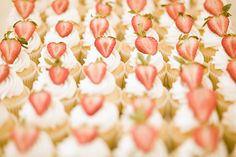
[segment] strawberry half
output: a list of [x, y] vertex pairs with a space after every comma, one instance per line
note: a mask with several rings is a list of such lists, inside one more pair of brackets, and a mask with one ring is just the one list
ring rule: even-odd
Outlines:
[[61, 57], [65, 52], [67, 47], [65, 43], [62, 42], [58, 43], [52, 42], [47, 45], [47, 49], [51, 57], [55, 58], [56, 59]]
[[81, 104], [85, 112], [90, 116], [94, 115], [103, 105], [104, 101], [104, 98], [101, 96], [83, 96], [81, 100]]
[[3, 65], [0, 65], [0, 83], [4, 81], [8, 76], [10, 72], [9, 66], [5, 64], [1, 64]]
[[36, 29], [36, 24], [34, 22], [30, 21], [20, 21], [15, 24], [14, 25], [14, 30], [15, 32], [19, 38], [23, 38], [27, 40], [25, 41], [29, 41], [29, 40], [32, 36]]
[[217, 16], [221, 14], [223, 9], [224, 5], [222, 1], [223, 0], [205, 0], [204, 4], [204, 8], [211, 14]]
[[179, 13], [184, 13], [185, 11], [185, 7], [183, 3], [171, 3], [166, 6], [166, 10], [169, 16], [174, 20], [178, 17]]
[[189, 15], [184, 14], [180, 13], [175, 20], [176, 27], [182, 32], [186, 34], [190, 32], [192, 28], [194, 22], [192, 17]]
[[34, 11], [35, 3], [34, 1], [28, 0], [15, 0], [13, 1], [16, 9], [20, 16], [24, 19], [28, 18], [33, 11]]
[[0, 47], [0, 49], [4, 58], [5, 61], [9, 64], [13, 64], [15, 60], [19, 55], [21, 51], [21, 43], [15, 39], [5, 39], [1, 42]]
[[214, 33], [221, 37], [223, 37], [227, 32], [229, 25], [229, 18], [227, 16], [223, 15], [218, 15], [220, 16], [215, 16], [210, 18], [207, 22], [208, 28]]
[[156, 39], [152, 37], [138, 37], [135, 41], [135, 45], [137, 49], [141, 52], [145, 54], [155, 55], [157, 53], [158, 49], [158, 43]]
[[34, 143], [37, 141], [39, 134], [39, 132], [37, 130], [33, 129], [26, 129], [28, 130], [21, 128], [16, 128], [12, 131], [11, 136], [12, 140], [13, 140], [15, 145], [20, 153], [26, 153], [32, 146], [33, 148]]
[[143, 10], [146, 5], [147, 1], [148, 0], [127, 0], [127, 3], [130, 9], [136, 13], [137, 13]]
[[157, 76], [157, 71], [155, 67], [151, 65], [145, 66], [147, 65], [137, 65], [135, 71], [136, 76], [139, 81], [144, 85], [147, 90], [149, 90], [153, 87], [155, 80]]
[[86, 67], [84, 67], [84, 72], [88, 77], [90, 80], [91, 81], [95, 84], [99, 84], [103, 79], [106, 73], [106, 64], [102, 62], [97, 62], [99, 63], [94, 63], [89, 65]]
[[224, 36], [222, 40], [222, 45], [225, 51], [228, 55], [229, 56], [232, 58], [236, 58], [236, 35], [231, 35], [227, 36]]
[[236, 84], [236, 60], [233, 60], [229, 62], [227, 66], [227, 71], [231, 77], [234, 81]]
[[98, 3], [97, 1], [96, 7], [96, 11], [100, 16], [104, 17], [109, 16], [112, 10], [112, 6], [108, 3], [104, 4], [100, 1]]
[[215, 92], [209, 89], [202, 87], [200, 88], [198, 88], [194, 89], [187, 93], [187, 97], [189, 106], [192, 110], [195, 116], [199, 121], [204, 122], [208, 121], [208, 120], [216, 106], [216, 96]]
[[149, 117], [152, 113], [155, 107], [155, 103], [152, 99], [148, 98], [135, 98], [132, 103], [133, 106], [135, 110], [139, 110], [143, 111], [146, 117]]
[[143, 151], [143, 152], [147, 153], [152, 150], [153, 147], [155, 143], [157, 137], [157, 133], [155, 129], [152, 127], [146, 124], [142, 124], [134, 126], [131, 133], [132, 133], [132, 137], [137, 147]]
[[189, 38], [179, 40], [177, 44], [176, 45], [176, 49], [181, 57], [182, 57], [187, 60], [194, 61], [195, 58], [199, 47], [200, 42], [198, 38], [193, 37], [189, 37]]
[[108, 23], [107, 19], [103, 18], [93, 18], [95, 19], [91, 20], [90, 24], [90, 28], [93, 34], [94, 38], [100, 37], [103, 36], [108, 29], [109, 27], [109, 21]]
[[48, 92], [44, 91], [39, 91], [41, 92], [35, 92], [30, 94], [29, 99], [30, 102], [33, 107], [38, 115], [41, 116], [48, 108], [51, 102], [51, 96]]
[[194, 132], [194, 139], [197, 144], [201, 147], [208, 151], [209, 152], [213, 152], [218, 147], [219, 139], [219, 131], [218, 129], [214, 127], [207, 126], [203, 127], [205, 126], [197, 128]]
[[73, 29], [73, 23], [72, 23], [68, 21], [60, 21], [56, 24], [55, 28], [57, 32], [62, 38], [67, 37], [70, 33], [71, 35], [71, 33]]
[[69, 75], [69, 70], [65, 68], [58, 66], [53, 66], [55, 67], [51, 67], [49, 70], [49, 74], [51, 79], [54, 84], [59, 85], [64, 84], [64, 83], [67, 79]]
[[98, 132], [96, 128], [92, 127], [82, 127], [84, 126], [77, 128], [76, 129], [72, 129], [72, 131], [77, 140], [80, 144], [86, 144], [91, 142], [98, 136]]
[[51, 6], [55, 13], [59, 15], [65, 12], [67, 9], [69, 5], [69, 0], [54, 0], [51, 5]]
[[94, 43], [96, 48], [100, 53], [103, 57], [108, 58], [113, 51], [114, 48], [116, 44], [116, 39], [113, 37], [100, 37], [96, 38], [96, 39]]
[[140, 15], [135, 15], [134, 17], [133, 15], [132, 21], [132, 25], [135, 32], [137, 33], [141, 31], [144, 31], [145, 32], [149, 30], [152, 26], [152, 21], [149, 17]]

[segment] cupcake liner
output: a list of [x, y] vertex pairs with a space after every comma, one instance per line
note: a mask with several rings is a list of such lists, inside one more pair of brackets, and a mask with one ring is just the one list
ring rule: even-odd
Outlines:
[[0, 127], [0, 147], [3, 147], [7, 142], [7, 141], [10, 137], [11, 131], [15, 126], [16, 121], [14, 116], [13, 115], [1, 126]]
[[171, 97], [173, 96], [170, 96], [170, 107], [168, 115], [172, 118], [173, 118], [178, 108], [178, 106], [181, 104], [177, 101], [179, 100], [175, 100]]
[[224, 99], [223, 95], [221, 95], [218, 91], [217, 93], [217, 109], [219, 117], [222, 117], [224, 112], [226, 112], [231, 104], [233, 104], [233, 102], [227, 101]]
[[167, 75], [166, 81], [168, 82], [163, 81], [166, 83], [164, 85], [168, 88], [170, 89], [172, 86], [172, 85], [177, 79], [179, 75], [179, 71], [176, 69], [170, 69], [170, 67], [168, 67], [167, 73], [166, 77]]
[[123, 85], [125, 72], [125, 65], [122, 61], [120, 64], [112, 73], [114, 75], [116, 79], [116, 84], [120, 87], [124, 86]]
[[217, 83], [220, 81], [218, 80], [219, 76], [221, 76], [223, 72], [224, 71], [215, 68], [215, 65], [211, 64], [209, 66], [209, 77], [211, 81], [214, 88], [215, 90], [217, 87]]
[[207, 63], [211, 61], [212, 60], [212, 56], [214, 56], [216, 52], [217, 51], [213, 48], [209, 47], [210, 48], [205, 48], [203, 44], [201, 44], [199, 48], [202, 53], [204, 57], [204, 61]]
[[231, 152], [232, 152], [234, 148], [236, 145], [236, 132], [230, 131], [229, 128], [225, 127], [224, 128], [224, 139], [230, 153]]
[[76, 107], [77, 101], [76, 95], [75, 93], [74, 97], [73, 97], [69, 99], [65, 99], [61, 101], [63, 104], [66, 112], [69, 113], [70, 113], [70, 112], [74, 107], [75, 105]]
[[37, 31], [42, 41], [44, 41], [44, 36], [46, 35], [48, 28], [46, 24], [44, 23], [43, 22], [41, 26], [37, 28]]
[[82, 46], [81, 44], [78, 44], [72, 47], [71, 48], [72, 51], [74, 55], [78, 62], [79, 61], [80, 63], [80, 57], [81, 53], [80, 55]]
[[169, 59], [167, 58], [171, 55], [171, 51], [175, 48], [174, 47], [170, 45], [166, 42], [164, 41], [165, 40], [161, 41], [159, 45], [159, 49], [162, 54], [163, 58], [165, 62], [168, 62]]
[[80, 62], [78, 65], [70, 70], [70, 74], [72, 75], [76, 82], [77, 83], [79, 83], [80, 79], [81, 75], [80, 77], [81, 73], [81, 69], [82, 71], [81, 67]]
[[129, 60], [131, 53], [134, 49], [135, 48], [130, 47], [128, 44], [123, 41], [119, 43], [118, 47], [118, 51], [121, 57], [121, 60], [125, 63]]
[[40, 58], [41, 54], [41, 52], [40, 54], [43, 45], [41, 45], [38, 49], [33, 51], [33, 52], [27, 54], [29, 55], [31, 60], [38, 65], [39, 64], [39, 60], [38, 59]]

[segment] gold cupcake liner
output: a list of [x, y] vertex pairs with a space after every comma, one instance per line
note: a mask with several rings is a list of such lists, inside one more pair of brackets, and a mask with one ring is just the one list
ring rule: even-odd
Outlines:
[[70, 68], [70, 73], [73, 77], [77, 84], [78, 83], [79, 83], [81, 75], [82, 68], [80, 62], [77, 66], [71, 69]]
[[43, 46], [42, 44], [38, 49], [33, 51], [33, 52], [27, 54], [29, 55], [31, 60], [38, 65], [39, 64], [39, 60], [38, 59], [40, 58], [41, 54], [42, 53], [40, 53]]
[[119, 53], [121, 57], [121, 60], [125, 63], [129, 60], [131, 53], [132, 51], [133, 53], [134, 48], [129, 45], [123, 41], [121, 41], [120, 43], [119, 41], [117, 48]]
[[3, 147], [7, 142], [10, 137], [11, 132], [14, 128], [15, 127], [16, 119], [12, 114], [7, 121], [1, 126], [0, 127], [0, 147]]
[[210, 63], [208, 68], [209, 70], [209, 77], [212, 83], [214, 89], [218, 88], [217, 87], [217, 83], [219, 82], [218, 78], [222, 75], [223, 71], [219, 69], [217, 69], [216, 70], [215, 65], [211, 64]]
[[179, 75], [179, 70], [175, 69], [171, 69], [169, 64], [167, 67], [166, 81], [165, 79], [164, 84], [167, 88], [171, 88], [173, 84], [177, 79]]
[[72, 98], [68, 99], [64, 99], [61, 101], [63, 104], [66, 112], [69, 113], [70, 113], [71, 110], [75, 107], [77, 103], [77, 100], [76, 93]]
[[216, 49], [215, 49], [211, 47], [207, 48], [203, 46], [205, 45], [201, 44], [199, 48], [201, 53], [203, 54], [205, 62], [207, 63], [211, 61], [212, 60], [212, 56], [214, 56], [216, 52]]
[[124, 82], [125, 70], [125, 65], [122, 61], [120, 64], [112, 73], [116, 79], [116, 84], [120, 87], [122, 87]]
[[231, 152], [232, 152], [236, 145], [236, 132], [230, 130], [228, 127], [224, 126], [224, 139], [230, 153]]
[[44, 36], [46, 35], [48, 28], [48, 27], [43, 21], [42, 25], [37, 28], [37, 30], [36, 30], [39, 35], [41, 39], [41, 41], [44, 41]]
[[227, 111], [229, 107], [229, 106], [233, 104], [233, 102], [227, 101], [225, 100], [223, 95], [222, 95], [218, 92], [216, 92], [217, 96], [217, 109], [219, 117], [223, 118], [221, 117], [223, 117], [223, 113]]

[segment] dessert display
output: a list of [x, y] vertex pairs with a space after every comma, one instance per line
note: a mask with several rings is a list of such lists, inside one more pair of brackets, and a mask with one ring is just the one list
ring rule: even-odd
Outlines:
[[0, 47], [0, 157], [236, 157], [236, 81], [236, 35], [232, 30], [232, 23], [230, 19], [231, 5], [223, 0], [13, 0], [7, 24], [7, 30], [1, 38]]

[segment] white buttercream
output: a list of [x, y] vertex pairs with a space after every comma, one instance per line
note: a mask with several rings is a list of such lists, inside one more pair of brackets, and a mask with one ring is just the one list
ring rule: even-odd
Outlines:
[[212, 62], [210, 63], [214, 64], [216, 69], [224, 70], [225, 71], [227, 67], [228, 63], [230, 59], [230, 58], [221, 46], [216, 52], [217, 53], [213, 56], [212, 57]]

